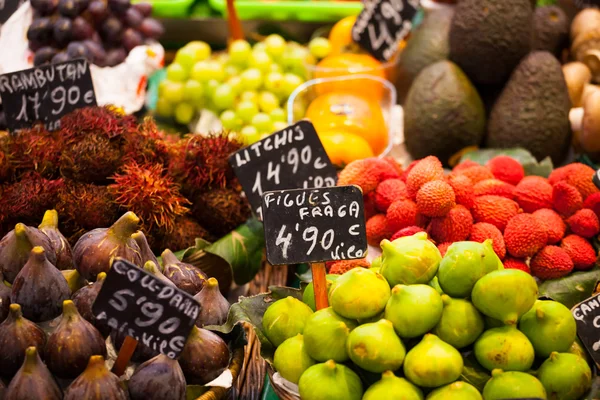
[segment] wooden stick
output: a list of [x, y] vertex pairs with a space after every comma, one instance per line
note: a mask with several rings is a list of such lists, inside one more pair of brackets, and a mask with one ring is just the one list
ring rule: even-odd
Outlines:
[[227, 0], [227, 17], [228, 25], [230, 36], [230, 42], [234, 40], [240, 40], [244, 39], [244, 35], [241, 23], [237, 15], [235, 7], [234, 0]]
[[311, 268], [313, 280], [315, 298], [315, 302], [317, 310], [320, 310], [328, 307], [326, 272], [325, 263], [311, 263]]
[[112, 371], [115, 375], [119, 376], [123, 375], [132, 356], [137, 346], [138, 341], [129, 336], [126, 336], [122, 346], [121, 347], [116, 361], [113, 367]]

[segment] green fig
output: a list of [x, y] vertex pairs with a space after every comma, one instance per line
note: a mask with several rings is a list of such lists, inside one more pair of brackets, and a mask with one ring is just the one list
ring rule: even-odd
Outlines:
[[314, 365], [308, 368], [301, 376], [299, 382], [299, 393], [302, 400], [361, 400], [363, 393], [363, 385], [358, 375], [347, 367], [341, 364], [337, 364], [332, 359], [324, 363]]
[[574, 354], [581, 357], [582, 358], [588, 362], [590, 361], [589, 356], [583, 345], [578, 337], [576, 337], [576, 339], [568, 351], [568, 353]]
[[[303, 302], [309, 306], [313, 311], [316, 311], [315, 297], [314, 292], [314, 285], [311, 281], [304, 290], [303, 295]], [[326, 281], [327, 291], [329, 295], [332, 285], [334, 281], [338, 279], [340, 275], [332, 274], [326, 274]]]
[[263, 316], [262, 326], [269, 340], [277, 347], [283, 343], [287, 339], [303, 332], [307, 320], [313, 313], [310, 307], [293, 297], [290, 296], [276, 301], [268, 307]]
[[306, 349], [305, 341], [302, 334], [299, 334], [284, 341], [275, 351], [273, 362], [275, 368], [283, 378], [297, 385], [301, 376], [301, 375], [311, 366], [316, 364], [316, 360], [310, 357]]
[[434, 390], [427, 396], [426, 400], [483, 400], [482, 396], [476, 388], [470, 384], [462, 381], [459, 381], [452, 383]]
[[529, 274], [523, 271], [515, 269], [504, 269], [494, 271], [481, 278], [475, 285], [471, 295], [472, 301], [479, 311], [486, 315], [499, 320], [506, 324], [516, 324], [519, 318], [529, 310], [534, 304], [538, 295], [538, 288], [535, 279]]
[[402, 338], [414, 338], [422, 335], [430, 331], [439, 321], [442, 315], [443, 309], [443, 305], [442, 298], [435, 289], [430, 286], [422, 284], [414, 285], [397, 285], [392, 289], [390, 298], [387, 303], [384, 316], [387, 320], [391, 321], [397, 334]]
[[60, 270], [69, 270], [73, 268], [73, 262], [72, 249], [69, 243], [62, 233], [58, 230], [58, 214], [56, 210], [47, 210], [44, 215], [41, 223], [38, 228], [50, 239], [56, 256], [56, 262], [55, 266]]
[[63, 399], [62, 391], [49, 371], [46, 366], [39, 357], [36, 347], [33, 346], [26, 349], [23, 364], [11, 381], [5, 393], [4, 400], [59, 400]]
[[549, 356], [553, 352], [567, 352], [576, 339], [577, 329], [575, 320], [570, 310], [562, 304], [555, 301], [547, 300], [538, 300], [528, 312], [523, 315], [519, 323], [519, 328], [530, 340], [535, 350], [536, 356], [544, 358]]
[[329, 304], [337, 314], [346, 318], [353, 319], [361, 319], [373, 317], [383, 311], [390, 296], [390, 287], [384, 278], [379, 274], [365, 268], [354, 268], [340, 276], [333, 284], [328, 296], [329, 300]]
[[369, 269], [377, 273], [381, 273], [382, 261], [382, 256], [378, 256], [372, 260]]
[[382, 253], [382, 262], [381, 273], [392, 287], [398, 284], [426, 284], [431, 281], [436, 274], [442, 258], [438, 249], [432, 242], [428, 240], [426, 232], [419, 232], [411, 236], [402, 237], [391, 242], [385, 238], [381, 243]]
[[127, 395], [120, 382], [119, 378], [108, 370], [103, 356], [98, 355], [91, 356], [86, 368], [68, 387], [65, 391], [64, 400], [78, 400], [82, 399], [91, 400], [127, 400]]
[[445, 294], [444, 293], [439, 284], [439, 280], [437, 276], [436, 276], [427, 284], [432, 287], [441, 295]]
[[470, 301], [462, 299], [454, 299], [447, 295], [442, 295], [441, 297], [444, 304], [442, 315], [438, 323], [434, 328], [432, 332], [442, 340], [458, 349], [465, 347], [473, 343], [481, 334], [484, 330], [484, 318]]
[[474, 286], [478, 280], [490, 272], [498, 270], [499, 259], [493, 250], [491, 240], [487, 240], [483, 243], [466, 241], [453, 243], [448, 249], [445, 255], [441, 261], [437, 276], [439, 281], [439, 284], [444, 293], [457, 298], [464, 298], [469, 297]]
[[525, 371], [529, 370], [533, 363], [535, 356], [534, 349], [527, 337], [513, 325], [488, 330], [483, 333], [475, 343], [474, 348], [475, 355], [479, 363], [485, 368], [491, 371], [495, 369], [501, 369], [505, 371]]
[[361, 368], [368, 371], [376, 373], [381, 373], [387, 370], [397, 370], [402, 364], [406, 355], [406, 350], [401, 340], [396, 334], [392, 323], [384, 318], [379, 321], [362, 325], [354, 329], [350, 334], [347, 341], [347, 351], [352, 361]]
[[463, 360], [461, 354], [453, 347], [432, 334], [426, 334], [421, 341], [421, 342], [411, 349], [406, 356], [404, 363], [404, 375], [413, 383], [421, 387], [435, 388], [455, 381], [460, 377], [463, 367]]
[[592, 372], [586, 361], [582, 358], [574, 354], [564, 353], [552, 352], [547, 360], [543, 362], [537, 372], [537, 377], [543, 385], [548, 395], [551, 399], [562, 400], [578, 400], [590, 389], [592, 382]]
[[304, 345], [307, 352], [312, 358], [320, 362], [324, 362], [331, 359], [337, 362], [343, 362], [349, 359], [346, 349], [347, 340], [350, 333], [357, 325], [355, 321], [347, 319], [336, 314], [331, 307], [317, 311], [307, 319], [304, 329]]
[[395, 376], [393, 372], [388, 370], [382, 373], [382, 379], [370, 386], [364, 394], [362, 400], [423, 400], [424, 398], [421, 389], [411, 383], [407, 379]]
[[520, 398], [532, 398], [547, 399], [546, 392], [541, 382], [533, 376], [525, 372], [513, 371], [505, 372], [499, 369], [492, 370], [492, 378], [488, 380], [482, 393], [485, 400], [502, 400]]

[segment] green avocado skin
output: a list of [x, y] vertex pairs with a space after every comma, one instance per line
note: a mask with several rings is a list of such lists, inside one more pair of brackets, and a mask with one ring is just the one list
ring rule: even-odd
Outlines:
[[494, 106], [489, 117], [486, 147], [499, 148], [521, 147], [529, 151], [540, 161], [550, 155], [555, 166], [565, 159], [571, 139], [571, 127], [569, 119], [571, 104], [560, 63], [553, 55], [545, 51], [534, 51], [524, 58], [512, 75]]
[[486, 120], [484, 106], [478, 92], [463, 72], [456, 64], [444, 60], [426, 67], [416, 78], [408, 94], [404, 110], [404, 132], [407, 149], [414, 159], [418, 159], [431, 155], [437, 156], [444, 164], [448, 164], [448, 159], [457, 152], [468, 146], [480, 145], [484, 137]]
[[459, 65], [474, 83], [487, 85], [500, 84], [506, 81], [519, 62], [530, 50], [532, 27], [532, 9], [530, 0], [461, 0], [457, 4], [449, 35], [450, 55], [449, 59]]

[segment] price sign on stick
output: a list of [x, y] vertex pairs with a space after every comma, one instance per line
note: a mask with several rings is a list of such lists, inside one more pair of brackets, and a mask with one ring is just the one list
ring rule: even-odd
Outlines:
[[65, 62], [0, 75], [0, 96], [6, 115], [7, 125], [10, 131], [15, 131], [29, 127], [38, 122], [44, 123], [46, 129], [53, 131], [60, 128], [60, 117], [76, 109], [91, 106], [97, 106], [91, 75], [89, 63], [84, 59], [78, 59]]
[[366, 0], [364, 3], [364, 9], [358, 16], [352, 30], [352, 39], [377, 59], [381, 61], [389, 61], [398, 50], [400, 41], [409, 33], [412, 27], [412, 20], [419, 6], [419, 0]]
[[572, 308], [572, 313], [576, 321], [577, 329], [577, 334], [592, 358], [597, 364], [600, 364], [600, 294], [598, 294], [578, 304]]
[[312, 123], [308, 121], [303, 120], [269, 136], [229, 156], [229, 162], [240, 182], [255, 214], [262, 219], [261, 208], [261, 197], [263, 193], [272, 190], [328, 187], [335, 186], [337, 179], [337, 173], [330, 161]]
[[262, 205], [265, 230], [267, 260], [274, 265], [311, 262], [317, 309], [327, 308], [327, 293], [325, 277], [325, 261], [356, 259], [365, 257], [368, 246], [366, 236], [364, 209], [362, 192], [358, 186], [342, 186], [329, 188], [273, 191], [264, 193]]
[[139, 340], [146, 346], [162, 353], [173, 359], [179, 356], [184, 346], [188, 336], [198, 316], [201, 306], [192, 296], [181, 290], [162, 281], [151, 274], [129, 262], [121, 259], [115, 259], [92, 308], [94, 316], [100, 320], [106, 320], [108, 325], [113, 329], [125, 334], [130, 338], [127, 342], [132, 343], [131, 354], [121, 357], [126, 344], [123, 345], [115, 366], [115, 374], [120, 375], [123, 371], [117, 371], [120, 358], [124, 359], [123, 370], [127, 364]]

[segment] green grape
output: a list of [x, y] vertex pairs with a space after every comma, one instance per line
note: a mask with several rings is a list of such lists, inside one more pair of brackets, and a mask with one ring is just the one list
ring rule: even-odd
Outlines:
[[260, 88], [262, 84], [262, 75], [261, 71], [255, 68], [250, 68], [242, 72], [241, 76], [242, 82], [242, 87], [247, 90], [256, 90]]
[[230, 64], [229, 63], [229, 59], [230, 61], [229, 55], [226, 53], [220, 53], [215, 57], [215, 61], [216, 61], [222, 65]]
[[322, 59], [328, 56], [331, 51], [331, 46], [328, 39], [323, 37], [318, 37], [311, 40], [308, 47], [310, 52], [314, 57], [318, 59]]
[[206, 43], [202, 41], [192, 41], [187, 44], [184, 48], [192, 48], [195, 52], [195, 62], [206, 60], [211, 56], [211, 50], [210, 46]]
[[234, 65], [230, 64], [229, 64], [225, 66], [224, 70], [226, 78], [228, 78], [237, 77], [240, 73], [241, 72], [239, 68]]
[[281, 108], [276, 108], [271, 111], [270, 111], [269, 115], [272, 121], [275, 122], [285, 122], [286, 120], [286, 112]]
[[284, 74], [281, 91], [284, 96], [287, 97], [299, 86], [303, 83], [302, 78], [297, 75], [289, 73]]
[[184, 85], [184, 94], [183, 96], [184, 100], [188, 101], [195, 104], [199, 101], [203, 100], [204, 94], [204, 89], [203, 84], [195, 80], [188, 80]]
[[164, 99], [174, 104], [182, 102], [184, 97], [184, 84], [180, 82], [166, 81], [165, 87], [164, 87], [162, 95]]
[[286, 43], [284, 39], [280, 35], [274, 34], [270, 34], [264, 41], [267, 53], [272, 57], [277, 59], [281, 57], [285, 51]]
[[242, 81], [240, 76], [234, 76], [230, 78], [225, 82], [231, 87], [233, 91], [236, 95], [242, 92]]
[[248, 145], [252, 144], [256, 142], [261, 139], [260, 135], [257, 130], [254, 126], [245, 126], [241, 129], [240, 133], [243, 137], [246, 144]]
[[191, 104], [187, 103], [179, 103], [175, 108], [174, 116], [177, 123], [186, 125], [190, 123], [194, 117], [195, 109]]
[[251, 46], [247, 41], [243, 40], [235, 40], [230, 44], [228, 49], [229, 57], [230, 62], [237, 65], [246, 65], [249, 57], [251, 53]]
[[177, 51], [174, 62], [179, 64], [184, 67], [185, 70], [188, 71], [192, 68], [196, 61], [196, 48], [186, 46]]
[[217, 88], [221, 84], [217, 81], [215, 80], [211, 80], [207, 82], [206, 83], [204, 89], [205, 93], [205, 97], [211, 100], [211, 102], [214, 95]]
[[160, 98], [163, 94], [165, 89], [168, 85], [170, 81], [168, 79], [164, 79], [159, 82], [158, 89], [158, 94]]
[[224, 129], [232, 130], [237, 132], [241, 127], [242, 123], [233, 110], [224, 110], [220, 116], [220, 120], [222, 124]]
[[250, 123], [255, 115], [259, 112], [257, 105], [255, 103], [248, 101], [240, 101], [237, 105], [235, 112], [240, 119], [245, 123]]
[[270, 131], [272, 128], [272, 122], [268, 114], [262, 113], [258, 113], [252, 118], [251, 123], [251, 125], [255, 127], [259, 132], [263, 132]]
[[286, 122], [282, 121], [277, 121], [273, 122], [273, 132], [280, 131], [287, 128], [288, 126], [288, 124]]
[[220, 82], [224, 80], [225, 73], [222, 67], [218, 62], [213, 60], [207, 61], [200, 61], [195, 64], [192, 68], [190, 76], [191, 78], [200, 82], [206, 82], [210, 80], [216, 80]]
[[283, 71], [282, 67], [278, 64], [276, 63], [274, 63], [270, 65], [269, 72], [275, 72], [282, 73]]
[[269, 91], [272, 92], [277, 93], [281, 90], [283, 82], [283, 76], [284, 75], [279, 72], [269, 72], [265, 77], [264, 83], [264, 87]]
[[188, 79], [188, 73], [184, 67], [180, 64], [176, 63], [173, 63], [167, 67], [166, 72], [167, 79], [172, 81], [183, 82]]
[[240, 101], [248, 101], [252, 102], [256, 104], [258, 103], [258, 93], [255, 91], [243, 91], [240, 95]]
[[309, 53], [306, 48], [298, 45], [288, 45], [282, 57], [282, 65], [286, 71], [292, 71], [296, 72], [300, 69], [305, 69], [305, 66], [308, 60]]
[[266, 52], [266, 43], [264, 42], [258, 42], [256, 43], [255, 43], [252, 49], [253, 53], [254, 51], [261, 52]]
[[158, 116], [162, 117], [169, 118], [173, 116], [174, 108], [172, 104], [167, 100], [163, 98], [159, 98], [157, 101], [156, 106], [156, 112]]
[[232, 107], [234, 103], [235, 99], [235, 94], [231, 87], [227, 83], [223, 83], [218, 86], [215, 91], [212, 97], [213, 103], [218, 109], [226, 109]]
[[268, 113], [279, 107], [279, 101], [276, 95], [270, 92], [264, 91], [259, 94], [258, 99], [258, 104], [260, 108], [263, 112]]
[[266, 52], [262, 52], [254, 51], [250, 57], [249, 62], [249, 66], [257, 69], [264, 73], [269, 72], [270, 66], [273, 62], [270, 56]]

